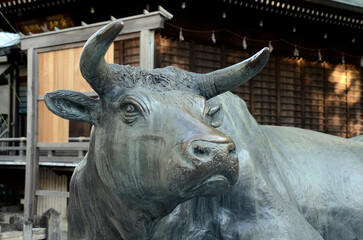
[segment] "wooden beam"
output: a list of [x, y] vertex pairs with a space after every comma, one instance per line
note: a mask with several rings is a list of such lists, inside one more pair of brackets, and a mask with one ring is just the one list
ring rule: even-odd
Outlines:
[[194, 72], [195, 70], [195, 42], [194, 40], [190, 40], [189, 45], [189, 59], [190, 71]]
[[140, 67], [142, 67], [147, 70], [151, 70], [154, 69], [154, 60], [155, 40], [155, 34], [154, 30], [142, 30], [140, 34]]
[[37, 196], [41, 196], [58, 197], [69, 198], [69, 192], [56, 191], [44, 190], [37, 190], [36, 193]]
[[37, 144], [37, 148], [38, 146], [40, 150], [82, 150], [88, 151], [89, 143], [87, 142], [57, 142], [53, 143], [40, 142], [38, 143]]
[[[42, 48], [79, 42], [85, 42], [93, 34], [98, 30], [112, 21], [106, 21], [99, 23], [91, 24], [86, 26], [82, 26], [60, 30], [61, 31], [54, 31], [43, 33], [35, 34], [31, 36], [26, 36], [21, 38], [21, 46], [22, 50]], [[121, 19], [124, 23], [124, 28], [121, 32], [122, 35], [132, 33], [148, 30], [153, 30], [165, 27], [164, 26], [164, 21], [167, 19], [171, 19], [169, 15], [162, 11], [156, 11], [148, 14], [144, 14]]]
[[305, 71], [303, 63], [304, 59], [303, 61], [302, 59], [298, 61], [300, 74], [300, 78], [301, 92], [301, 128], [305, 128], [305, 92], [305, 75], [304, 73]]
[[280, 73], [280, 67], [281, 63], [280, 62], [280, 58], [281, 58], [279, 54], [276, 55], [275, 67], [276, 85], [276, 92], [277, 100], [276, 104], [277, 118], [277, 124], [278, 126], [281, 125], [281, 90]]
[[[79, 42], [65, 44], [61, 45], [56, 45], [47, 47], [43, 47], [39, 49], [38, 48], [38, 53], [48, 52], [53, 51], [62, 50], [80, 47], [83, 47], [86, 41], [87, 40]], [[137, 40], [140, 36], [140, 33], [138, 32], [136, 33], [124, 34], [120, 35], [115, 38], [114, 42], [125, 40], [133, 39], [137, 38]]]
[[31, 240], [32, 236], [32, 231], [31, 233], [33, 219], [36, 212], [36, 200], [35, 191], [37, 186], [38, 168], [38, 150], [36, 145], [37, 141], [37, 129], [38, 125], [37, 121], [38, 111], [37, 97], [38, 93], [38, 58], [36, 50], [32, 49], [28, 49], [27, 53], [28, 69], [27, 98], [27, 144], [26, 148], [27, 150], [26, 159], [25, 190], [24, 199], [25, 197], [24, 212], [24, 240]]

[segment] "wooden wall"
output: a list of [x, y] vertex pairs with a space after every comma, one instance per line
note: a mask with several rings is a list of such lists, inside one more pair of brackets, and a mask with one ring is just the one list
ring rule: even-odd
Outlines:
[[139, 66], [140, 62], [140, 40], [141, 39], [137, 38], [135, 39], [131, 39], [120, 41], [114, 42], [114, 63], [120, 64], [124, 65]]
[[[74, 90], [75, 91], [83, 92], [94, 91], [82, 77], [79, 68], [79, 61], [82, 48], [74, 48], [40, 53], [38, 54], [39, 72], [39, 96], [42, 96], [48, 92], [60, 89]], [[69, 126], [69, 121], [58, 117], [49, 111], [46, 107], [44, 101], [41, 100], [37, 102], [39, 107], [38, 118], [38, 142], [68, 142]], [[105, 58], [108, 62], [113, 63], [114, 54], [113, 45], [112, 45], [107, 53]]]
[[[38, 189], [41, 190], [59, 191], [64, 192], [68, 192], [68, 180], [66, 175], [57, 175], [54, 171], [49, 168], [40, 168], [39, 171]], [[63, 197], [42, 196], [38, 196], [37, 207], [37, 215], [41, 216], [42, 214], [50, 208], [52, 208], [59, 212], [61, 216], [61, 218], [65, 220], [67, 216], [66, 214], [67, 204], [67, 198]]]
[[[363, 96], [362, 71], [359, 66], [344, 64], [332, 64], [328, 62], [321, 62], [280, 56], [275, 50], [271, 55], [268, 63], [261, 73], [244, 85], [232, 91], [245, 100], [251, 113], [260, 124], [272, 125], [291, 126], [314, 130], [344, 137], [351, 137], [363, 134]], [[203, 73], [226, 67], [252, 56], [255, 52], [245, 50], [212, 45], [214, 44], [204, 45], [193, 42], [179, 41], [165, 38], [157, 34], [157, 40], [160, 44], [156, 49], [156, 67], [163, 67], [171, 65], [190, 71]]]

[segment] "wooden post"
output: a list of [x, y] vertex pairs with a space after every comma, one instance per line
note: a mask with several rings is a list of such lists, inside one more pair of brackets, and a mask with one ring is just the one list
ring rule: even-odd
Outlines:
[[[14, 81], [13, 66], [10, 67], [10, 73], [8, 69], [6, 72], [4, 72], [10, 74], [10, 80], [9, 78], [7, 78], [9, 83], [9, 98], [10, 96], [9, 103], [9, 107], [10, 105], [9, 112], [9, 130], [8, 134], [9, 138], [13, 138], [14, 136], [14, 123], [13, 125], [14, 119]], [[12, 142], [8, 144], [11, 146], [14, 146], [13, 142]]]
[[33, 225], [31, 221], [24, 221], [23, 236], [23, 240], [32, 240], [32, 231]]
[[281, 88], [280, 71], [280, 55], [277, 54], [276, 56], [275, 67], [276, 83], [276, 87], [277, 105], [277, 124], [278, 126], [281, 125]]
[[19, 106], [20, 102], [18, 99], [20, 91], [20, 85], [19, 87], [20, 82], [19, 77], [19, 69], [18, 64], [15, 64], [14, 69], [15, 73], [14, 71], [15, 92], [16, 96], [15, 101], [15, 115], [14, 113], [15, 121], [14, 119], [15, 127], [15, 137], [20, 137], [19, 130]]
[[154, 59], [155, 39], [155, 32], [152, 30], [142, 30], [140, 33], [140, 66], [147, 70], [152, 70], [154, 67]]
[[61, 221], [60, 217], [60, 213], [55, 210], [52, 208], [49, 209], [49, 210], [44, 213], [43, 212], [41, 223], [42, 221], [42, 226], [46, 228], [46, 232], [47, 240], [61, 240], [62, 238], [62, 232], [60, 227]]
[[20, 148], [19, 152], [19, 156], [23, 156], [26, 154], [24, 154], [25, 152], [23, 148], [25, 147], [25, 144], [26, 138], [22, 137], [20, 137], [20, 142], [19, 144]]
[[306, 95], [305, 86], [305, 81], [304, 66], [302, 58], [301, 60], [299, 60], [300, 79], [301, 91], [301, 128], [305, 128], [305, 93]]
[[190, 40], [189, 45], [189, 59], [190, 71], [195, 72], [195, 42], [194, 40]]
[[39, 168], [38, 161], [39, 161], [38, 154], [37, 146], [38, 134], [38, 125], [37, 121], [38, 115], [38, 104], [37, 100], [38, 96], [38, 61], [37, 52], [33, 49], [28, 49], [27, 53], [28, 55], [28, 72], [27, 95], [27, 135], [26, 158], [25, 192], [24, 196], [25, 200], [24, 209], [24, 228], [23, 232], [24, 240], [32, 240], [32, 229], [34, 216], [36, 213], [36, 205], [37, 207], [35, 191], [37, 187], [37, 183], [38, 169]]

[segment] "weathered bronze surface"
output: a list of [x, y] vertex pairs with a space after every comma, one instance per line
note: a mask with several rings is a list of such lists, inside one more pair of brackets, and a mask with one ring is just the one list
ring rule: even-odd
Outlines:
[[88, 122], [94, 125], [88, 154], [76, 169], [71, 181], [70, 200], [68, 211], [69, 239], [295, 239], [363, 239], [363, 143], [302, 129], [258, 125], [248, 111], [245, 102], [228, 91], [244, 83], [254, 76], [263, 68], [269, 57], [269, 52], [266, 47], [254, 56], [236, 65], [207, 74], [197, 74], [170, 67], [148, 71], [139, 68], [105, 63], [104, 56], [108, 48], [122, 28], [122, 22], [116, 21], [101, 29], [90, 38], [83, 49], [80, 64], [82, 75], [99, 95], [99, 99], [92, 99], [78, 92], [59, 90], [46, 95], [45, 100], [49, 110], [66, 119]]

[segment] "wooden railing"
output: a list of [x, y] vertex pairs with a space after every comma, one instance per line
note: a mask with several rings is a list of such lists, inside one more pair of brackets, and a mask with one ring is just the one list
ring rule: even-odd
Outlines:
[[[83, 159], [87, 151], [88, 151], [89, 139], [88, 137], [80, 137], [76, 138], [70, 138], [68, 143], [36, 143], [39, 150], [39, 165], [70, 166], [74, 166]], [[22, 137], [23, 138], [0, 138], [0, 164], [13, 165], [25, 165], [26, 147], [26, 138]]]
[[26, 144], [26, 138], [22, 137], [20, 138], [0, 138], [0, 163], [8, 163], [8, 164], [12, 162], [15, 164], [25, 164]]

